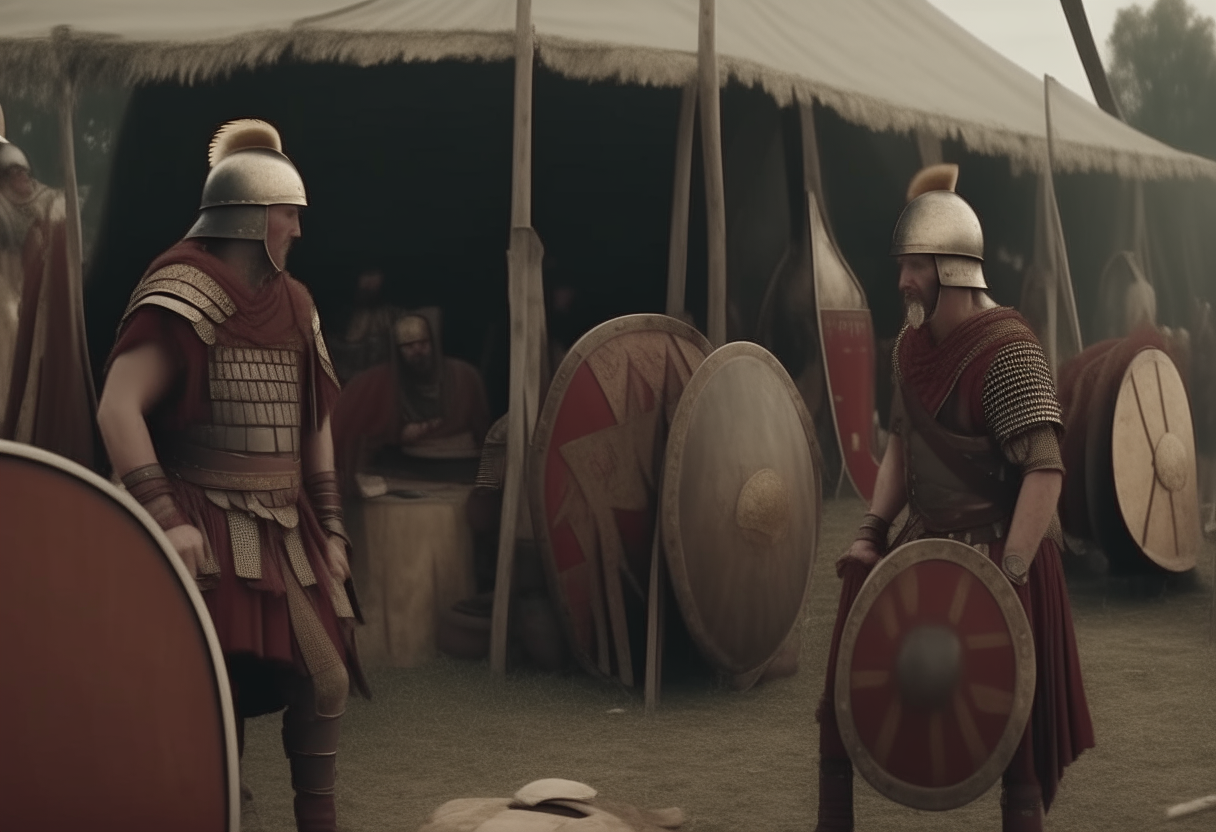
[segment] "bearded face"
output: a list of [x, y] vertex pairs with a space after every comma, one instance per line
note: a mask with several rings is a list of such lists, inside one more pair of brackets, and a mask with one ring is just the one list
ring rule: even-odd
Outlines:
[[899, 256], [900, 275], [899, 287], [905, 303], [905, 322], [914, 329], [920, 328], [934, 314], [940, 290], [936, 261], [932, 255], [920, 254]]

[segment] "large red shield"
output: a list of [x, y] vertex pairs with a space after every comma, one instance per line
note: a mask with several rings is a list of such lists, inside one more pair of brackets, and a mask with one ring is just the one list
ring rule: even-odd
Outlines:
[[592, 329], [572, 347], [554, 376], [533, 437], [527, 469], [534, 530], [574, 654], [588, 671], [607, 676], [614, 674], [632, 686], [645, 635], [645, 608], [658, 497], [657, 491], [667, 431], [684, 386], [711, 349], [702, 334], [672, 317], [647, 314], [617, 318]]
[[925, 539], [901, 546], [877, 564], [863, 585], [846, 620], [839, 649], [835, 687], [835, 705], [841, 737], [856, 768], [877, 791], [902, 804], [926, 810], [952, 809], [976, 799], [995, 783], [1010, 762], [1024, 731], [1033, 701], [1036, 675], [1033, 635], [1019, 599], [1000, 569], [987, 557], [957, 540]]
[[239, 828], [240, 813], [235, 725], [226, 669], [203, 599], [158, 526], [133, 499], [83, 467], [41, 449], [0, 440], [0, 550], [4, 553], [0, 588], [0, 710], [5, 716], [0, 772], [5, 798], [0, 807], [0, 829], [48, 830], [120, 828], [124, 830], [219, 830]]
[[859, 495], [868, 502], [872, 497], [878, 471], [878, 463], [872, 449], [875, 363], [873, 325], [861, 286], [831, 240], [814, 196], [808, 195], [812, 260], [821, 341], [832, 412], [845, 470]]

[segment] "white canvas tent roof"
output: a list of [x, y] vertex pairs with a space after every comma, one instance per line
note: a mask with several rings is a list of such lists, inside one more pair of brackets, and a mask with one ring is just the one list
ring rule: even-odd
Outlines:
[[[512, 57], [516, 0], [370, 0], [344, 5], [334, 0], [218, 0], [202, 5], [184, 0], [22, 0], [0, 17], [0, 92], [50, 96], [61, 65], [82, 81], [134, 84], [171, 79], [189, 83], [275, 62], [289, 54], [296, 59], [364, 65], [399, 61], [502, 60]], [[956, 137], [977, 152], [1011, 157], [1016, 167], [1040, 168], [1046, 157], [1043, 82], [976, 39], [924, 0], [717, 0], [716, 40], [722, 77], [762, 86], [782, 104], [817, 99], [853, 122], [877, 130], [919, 130], [941, 137]], [[538, 61], [569, 77], [669, 86], [681, 86], [696, 76], [698, 0], [532, 0]], [[1108, 171], [1135, 178], [1216, 177], [1216, 163], [1174, 149], [1134, 130], [1068, 90], [1054, 84], [1052, 102], [1056, 171]]]

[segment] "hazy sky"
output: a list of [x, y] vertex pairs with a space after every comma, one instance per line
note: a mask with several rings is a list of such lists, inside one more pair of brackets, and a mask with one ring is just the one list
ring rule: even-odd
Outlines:
[[[1083, 68], [1079, 59], [1059, 0], [928, 0], [985, 43], [1038, 77], [1049, 74], [1074, 91], [1092, 101], [1093, 97]], [[1093, 34], [1104, 63], [1109, 68], [1109, 55], [1106, 43], [1119, 9], [1135, 5], [1146, 9], [1153, 4], [1147, 0], [1085, 0], [1084, 4]], [[1216, 19], [1216, 0], [1187, 0], [1202, 15]]]

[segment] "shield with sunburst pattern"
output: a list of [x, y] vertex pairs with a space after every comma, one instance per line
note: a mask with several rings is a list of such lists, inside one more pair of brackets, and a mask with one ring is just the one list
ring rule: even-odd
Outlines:
[[835, 688], [835, 706], [841, 737], [856, 768], [877, 791], [902, 804], [925, 810], [947, 810], [973, 801], [994, 784], [1010, 762], [1025, 729], [1034, 696], [1036, 672], [1033, 635], [1018, 596], [998, 566], [975, 549], [955, 540], [927, 539], [904, 544], [881, 561], [867, 578], [846, 620], [839, 650]]

